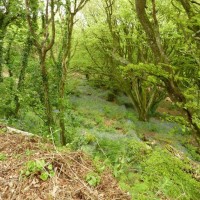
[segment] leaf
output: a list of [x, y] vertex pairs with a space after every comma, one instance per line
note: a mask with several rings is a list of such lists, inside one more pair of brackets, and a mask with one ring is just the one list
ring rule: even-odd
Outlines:
[[48, 169], [51, 170], [53, 170], [53, 167], [51, 163], [49, 166], [48, 164]]
[[44, 181], [46, 181], [47, 180], [49, 176], [47, 172], [43, 172], [40, 176], [40, 179]]
[[49, 176], [51, 177], [55, 176], [55, 172], [54, 171], [50, 171]]
[[98, 174], [94, 173], [89, 173], [88, 175], [87, 173], [86, 179], [87, 183], [91, 186], [95, 187], [96, 186], [100, 183], [100, 176], [99, 178]]
[[28, 176], [32, 173], [31, 172], [27, 170], [25, 173], [26, 176]]

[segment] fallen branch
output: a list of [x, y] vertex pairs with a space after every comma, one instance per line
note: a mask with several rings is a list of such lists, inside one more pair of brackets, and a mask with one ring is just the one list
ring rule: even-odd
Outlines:
[[10, 133], [16, 133], [21, 134], [27, 136], [32, 136], [35, 135], [29, 132], [27, 132], [17, 129], [7, 126], [6, 127], [7, 131]]

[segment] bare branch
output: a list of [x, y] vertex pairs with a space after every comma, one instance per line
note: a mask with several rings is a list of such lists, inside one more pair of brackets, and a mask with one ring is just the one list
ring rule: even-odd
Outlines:
[[51, 30], [52, 28], [51, 32], [52, 30], [51, 40], [49, 44], [45, 49], [45, 52], [49, 51], [52, 47], [55, 41], [55, 20], [54, 5], [54, 0], [51, 0], [51, 6], [50, 4], [51, 10]]

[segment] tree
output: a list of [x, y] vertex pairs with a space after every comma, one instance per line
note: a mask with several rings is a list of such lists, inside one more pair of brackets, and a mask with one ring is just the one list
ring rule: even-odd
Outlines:
[[[48, 73], [46, 65], [46, 60], [47, 52], [53, 47], [55, 38], [55, 4], [54, 0], [47, 0], [45, 4], [46, 4], [44, 10], [42, 10], [40, 14], [42, 15], [42, 25], [41, 30], [38, 30], [39, 26], [38, 25], [37, 19], [34, 19], [38, 16], [39, 12], [39, 2], [37, 1], [27, 0], [25, 1], [26, 5], [26, 9], [28, 26], [30, 31], [30, 33], [33, 39], [33, 43], [37, 50], [38, 55], [39, 57], [42, 80], [44, 96], [44, 101], [46, 116], [46, 123], [50, 130], [53, 124], [53, 118], [51, 102], [50, 101], [49, 88]], [[42, 31], [39, 34], [38, 31]]]
[[23, 11], [20, 10], [20, 6], [16, 7], [15, 4], [16, 4], [20, 5], [20, 1], [10, 0], [2, 0], [0, 3], [0, 82], [4, 81], [3, 80], [2, 71], [3, 73], [3, 47], [5, 35], [6, 35], [7, 27], [20, 16], [19, 13]]
[[[146, 62], [146, 60], [139, 55], [142, 48], [140, 44], [135, 45], [137, 41], [133, 39], [133, 34], [138, 34], [137, 29], [136, 25], [130, 20], [133, 20], [132, 16], [128, 18], [126, 12], [125, 14], [121, 12], [118, 18], [114, 12], [116, 4], [115, 0], [105, 0], [106, 5], [105, 9], [106, 13], [108, 26], [113, 40], [113, 44], [112, 45], [114, 49], [112, 51], [112, 59], [119, 62], [118, 65], [120, 64], [124, 65], [123, 60], [126, 60], [126, 65], [129, 63], [135, 63], [139, 64], [141, 61]], [[132, 101], [133, 104], [137, 111], [139, 116], [139, 120], [144, 121], [148, 121], [150, 117], [154, 114], [158, 105], [160, 101], [164, 99], [165, 95], [161, 89], [157, 89], [154, 84], [147, 84], [150, 83], [145, 81], [144, 77], [142, 78], [136, 76], [131, 70], [127, 70], [128, 66], [122, 67], [126, 72], [126, 76], [122, 76], [120, 84], [124, 86], [123, 90], [125, 91]], [[134, 54], [138, 54], [136, 58]]]
[[32, 46], [33, 43], [31, 35], [30, 35], [28, 31], [27, 35], [26, 42], [25, 40], [24, 47], [22, 52], [21, 61], [21, 67], [19, 75], [19, 77], [17, 85], [17, 94], [15, 96], [15, 109], [14, 113], [15, 117], [17, 117], [19, 112], [20, 106], [21, 106], [20, 104], [19, 95], [21, 92], [23, 88], [25, 79], [25, 72], [28, 65], [28, 61]]
[[61, 131], [60, 132], [60, 140], [62, 145], [65, 145], [67, 141], [65, 135], [66, 131], [65, 124], [65, 102], [64, 104], [65, 98], [65, 89], [67, 77], [67, 70], [69, 67], [72, 54], [71, 55], [72, 43], [72, 39], [73, 29], [75, 22], [75, 17], [78, 12], [85, 6], [88, 1], [89, 0], [81, 0], [78, 2], [76, 1], [73, 3], [70, 2], [72, 1], [66, 0], [64, 6], [65, 13], [65, 17], [63, 23], [65, 24], [64, 28], [62, 50], [62, 56], [61, 61], [62, 59], [61, 70], [61, 78], [59, 84], [59, 123]]
[[[148, 121], [149, 119], [155, 112], [159, 103], [165, 96], [161, 88], [158, 89], [153, 82], [147, 81], [143, 78], [137, 76], [127, 64], [138, 64], [141, 62], [148, 62], [150, 55], [148, 55], [149, 50], [145, 48], [146, 45], [141, 37], [141, 28], [135, 23], [131, 8], [127, 1], [118, 2], [114, 0], [104, 0], [101, 4], [99, 1], [99, 7], [103, 8], [100, 10], [96, 10], [94, 14], [90, 12], [86, 13], [88, 27], [84, 29], [84, 36], [88, 38], [83, 45], [92, 62], [94, 66], [87, 67], [88, 73], [93, 77], [98, 73], [101, 80], [97, 79], [100, 83], [104, 80], [108, 88], [110, 88], [114, 93], [119, 90], [125, 93], [130, 97], [131, 101], [137, 112], [141, 121]], [[144, 52], [149, 56], [147, 59]], [[93, 35], [93, 38], [90, 36]]]
[[189, 107], [190, 100], [184, 93], [184, 89], [180, 86], [180, 82], [178, 78], [175, 75], [175, 73], [172, 66], [170, 65], [170, 61], [163, 47], [159, 30], [159, 24], [157, 19], [156, 8], [155, 0], [152, 0], [152, 18], [153, 18], [152, 22], [150, 21], [148, 16], [146, 12], [146, 8], [147, 4], [146, 0], [135, 0], [135, 5], [138, 18], [147, 36], [149, 45], [150, 46], [155, 58], [155, 63], [166, 76], [163, 76], [163, 74], [159, 74], [159, 77], [163, 82], [167, 91], [168, 91], [168, 95], [176, 102], [180, 103], [182, 108], [185, 112], [187, 115], [187, 120], [189, 123], [194, 132], [200, 137], [200, 126], [198, 116], [198, 110], [194, 111]]

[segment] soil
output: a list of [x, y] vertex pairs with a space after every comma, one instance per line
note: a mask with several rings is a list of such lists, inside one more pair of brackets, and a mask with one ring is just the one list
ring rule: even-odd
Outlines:
[[[0, 127], [0, 200], [51, 200], [55, 199], [62, 200], [62, 199], [69, 200], [128, 200], [132, 198], [120, 189], [117, 182], [112, 175], [111, 171], [107, 169], [99, 175], [90, 158], [82, 152], [71, 152], [66, 150], [58, 151], [56, 147], [53, 144], [46, 142], [41, 138], [34, 136], [27, 136], [17, 133], [8, 133], [8, 131], [2, 131], [3, 127]], [[42, 159], [47, 165], [43, 168], [48, 172], [48, 166], [51, 165], [55, 174], [44, 181], [40, 178], [41, 171], [32, 172], [28, 175], [26, 175], [22, 172], [26, 172], [27, 168], [27, 163], [31, 161], [37, 161]], [[91, 186], [86, 182], [85, 178], [90, 172], [97, 173], [100, 177], [100, 183], [95, 187]]]
[[173, 103], [168, 101], [163, 101], [158, 108], [157, 111], [158, 112], [162, 114], [166, 114], [174, 116], [185, 116], [185, 113], [179, 108], [175, 108], [177, 109], [172, 108]]

